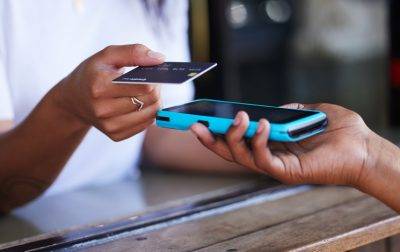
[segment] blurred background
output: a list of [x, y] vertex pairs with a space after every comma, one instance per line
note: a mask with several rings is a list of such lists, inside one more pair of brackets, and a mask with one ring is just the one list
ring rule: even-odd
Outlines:
[[[400, 24], [399, 17], [395, 20], [395, 11], [399, 13], [399, 1], [373, 0], [255, 0], [248, 1], [233, 0], [191, 0], [191, 35], [192, 56], [194, 61], [215, 61], [219, 63], [217, 70], [196, 82], [196, 98], [206, 97], [272, 105], [279, 105], [291, 102], [302, 102], [306, 103], [325, 102], [336, 103], [356, 111], [361, 114], [369, 126], [376, 130], [399, 124], [399, 93], [394, 82], [390, 77], [390, 64], [393, 63], [391, 75], [400, 74], [394, 56], [399, 54], [399, 49], [391, 47], [390, 39], [399, 36], [394, 31], [396, 22]], [[393, 27], [390, 26], [390, 11], [393, 12]]]

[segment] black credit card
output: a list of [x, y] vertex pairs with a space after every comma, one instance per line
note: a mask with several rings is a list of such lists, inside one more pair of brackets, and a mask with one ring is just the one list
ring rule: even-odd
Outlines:
[[113, 80], [113, 83], [126, 84], [182, 84], [192, 80], [200, 76], [211, 69], [215, 67], [218, 63], [198, 62], [166, 62], [159, 65], [154, 66], [142, 67], [137, 67], [130, 71]]

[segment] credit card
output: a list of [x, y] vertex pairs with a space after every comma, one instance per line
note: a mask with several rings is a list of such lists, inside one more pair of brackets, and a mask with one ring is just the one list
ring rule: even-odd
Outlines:
[[198, 62], [165, 62], [162, 64], [154, 66], [142, 67], [137, 67], [130, 71], [113, 80], [113, 83], [124, 84], [172, 84], [177, 85], [185, 83], [194, 79], [200, 76], [215, 67], [218, 63]]

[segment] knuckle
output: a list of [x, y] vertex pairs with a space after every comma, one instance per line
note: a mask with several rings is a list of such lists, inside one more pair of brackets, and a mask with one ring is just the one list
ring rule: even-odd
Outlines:
[[150, 85], [143, 85], [140, 89], [140, 91], [144, 94], [150, 94], [154, 91], [154, 87], [153, 87]]
[[101, 125], [101, 126], [103, 130], [106, 134], [114, 134], [119, 132], [120, 128], [119, 126], [113, 123], [109, 122], [103, 122]]
[[314, 109], [322, 111], [328, 113], [330, 113], [330, 111], [342, 111], [343, 109], [343, 108], [337, 105], [332, 104], [328, 103], [314, 103], [312, 104], [307, 104], [306, 108], [309, 109]]
[[115, 48], [115, 46], [113, 45], [108, 45], [110, 46], [106, 46], [101, 52], [103, 56], [106, 56], [110, 54]]
[[149, 97], [152, 102], [154, 102], [158, 101], [161, 97], [159, 92], [155, 89], [154, 89], [150, 92]]
[[101, 119], [107, 118], [110, 114], [110, 111], [106, 108], [108, 107], [99, 106], [95, 106], [93, 110], [94, 112], [95, 117]]
[[99, 72], [97, 72], [90, 78], [89, 83], [89, 90], [92, 97], [93, 98], [98, 98], [102, 96], [105, 92], [106, 88], [106, 86], [104, 83], [104, 81], [105, 77], [103, 73]]
[[97, 84], [101, 84], [104, 87], [107, 82], [107, 81], [110, 77], [110, 73], [106, 71], [101, 70], [97, 70], [94, 77], [93, 78], [93, 82]]
[[91, 97], [96, 99], [97, 98], [101, 97], [102, 96], [104, 92], [104, 88], [103, 86], [98, 84], [95, 84], [91, 86], [90, 91]]
[[359, 114], [355, 112], [351, 112], [350, 115], [351, 120], [357, 125], [361, 125], [365, 123], [364, 122], [361, 116], [360, 114], [359, 116]]
[[325, 108], [331, 106], [332, 106], [332, 104], [324, 103], [315, 103], [311, 105], [316, 108]]
[[135, 58], [136, 57], [142, 52], [144, 51], [145, 46], [141, 44], [133, 44], [128, 47], [128, 52], [130, 56], [131, 57]]
[[132, 55], [134, 55], [138, 52], [141, 52], [147, 50], [147, 47], [142, 44], [138, 43], [136, 44], [132, 44], [130, 47], [130, 51]]
[[111, 139], [111, 140], [115, 142], [119, 142], [124, 140], [127, 138], [120, 135], [112, 134], [111, 134], [107, 136]]
[[154, 92], [154, 97], [155, 101], [157, 101], [161, 99], [161, 95], [160, 91], [155, 89]]

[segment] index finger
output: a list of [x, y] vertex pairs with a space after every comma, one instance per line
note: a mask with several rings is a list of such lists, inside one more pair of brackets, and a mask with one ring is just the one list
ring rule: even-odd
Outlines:
[[104, 49], [96, 54], [95, 58], [106, 64], [112, 65], [118, 68], [126, 66], [147, 66], [156, 65], [160, 64], [164, 62], [165, 56], [162, 54], [151, 50], [147, 47], [143, 45], [139, 44], [133, 44], [129, 45], [121, 45], [109, 46]]
[[202, 124], [198, 123], [192, 125], [190, 129], [193, 134], [195, 134], [195, 135], [204, 146], [219, 156], [228, 161], [232, 162], [233, 158], [230, 151], [228, 146], [221, 138], [215, 137], [213, 135], [209, 130], [207, 127]]

